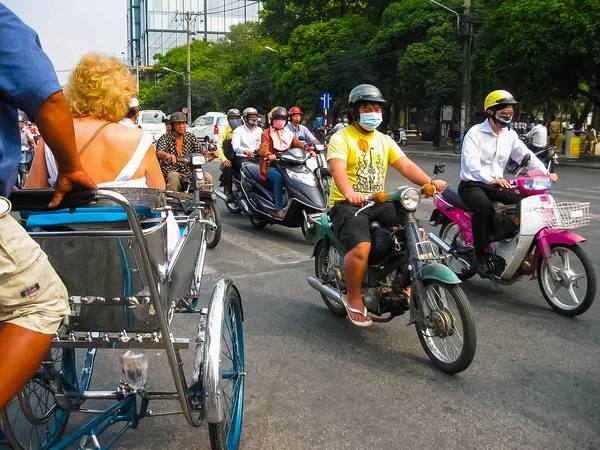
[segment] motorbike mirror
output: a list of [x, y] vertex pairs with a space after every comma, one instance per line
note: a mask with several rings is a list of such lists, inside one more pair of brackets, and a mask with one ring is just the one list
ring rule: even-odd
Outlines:
[[528, 155], [524, 156], [519, 166], [521, 168], [525, 167], [529, 165], [531, 161], [531, 157], [528, 153]]
[[304, 136], [300, 136], [299, 138], [298, 136], [298, 140], [302, 142], [305, 142], [305, 138]]
[[436, 163], [434, 166], [434, 175], [437, 175], [445, 172], [445, 164], [441, 163]]

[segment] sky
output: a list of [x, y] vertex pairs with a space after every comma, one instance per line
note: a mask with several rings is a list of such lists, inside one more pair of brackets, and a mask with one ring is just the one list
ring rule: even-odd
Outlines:
[[38, 33], [43, 48], [50, 58], [58, 72], [60, 84], [66, 84], [69, 74], [67, 70], [75, 67], [81, 56], [91, 51], [100, 52], [122, 58], [121, 52], [126, 52], [127, 39], [126, 16], [126, 0], [0, 0], [3, 3]]

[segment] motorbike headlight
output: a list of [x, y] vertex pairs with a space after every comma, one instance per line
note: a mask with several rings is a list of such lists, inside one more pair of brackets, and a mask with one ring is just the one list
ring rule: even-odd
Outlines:
[[544, 191], [550, 189], [552, 186], [552, 182], [550, 178], [546, 177], [538, 177], [540, 178], [535, 178], [523, 181], [523, 186], [524, 190], [533, 191]]
[[421, 200], [421, 196], [419, 191], [415, 188], [406, 188], [401, 194], [400, 200], [404, 208], [408, 210], [415, 210], [419, 204]]
[[298, 172], [288, 169], [287, 168], [286, 172], [292, 179], [310, 186], [316, 186], [317, 182], [316, 178], [312, 172]]
[[204, 165], [206, 162], [206, 158], [202, 155], [194, 155], [192, 158], [192, 165], [196, 166], [200, 165]]

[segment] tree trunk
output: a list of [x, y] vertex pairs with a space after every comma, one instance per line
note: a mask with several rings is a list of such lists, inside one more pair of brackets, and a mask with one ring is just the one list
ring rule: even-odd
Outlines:
[[439, 148], [440, 144], [441, 126], [441, 106], [436, 106], [435, 113], [435, 117], [432, 147], [437, 148]]
[[574, 128], [576, 130], [581, 130], [583, 123], [587, 123], [587, 118], [589, 114], [594, 106], [594, 102], [590, 100], [586, 103], [586, 104], [582, 112], [579, 117], [575, 123]]

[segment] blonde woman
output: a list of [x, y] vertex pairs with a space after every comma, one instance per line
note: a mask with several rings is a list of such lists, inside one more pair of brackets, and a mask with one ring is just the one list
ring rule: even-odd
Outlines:
[[[76, 142], [83, 167], [100, 187], [138, 187], [165, 188], [165, 182], [159, 165], [151, 136], [145, 134], [139, 129], [126, 127], [117, 123], [126, 115], [131, 99], [135, 93], [135, 83], [127, 68], [113, 57], [91, 53], [84, 56], [72, 73], [65, 91], [73, 114]], [[53, 186], [58, 172], [56, 163], [48, 146], [41, 139], [36, 148], [35, 156], [25, 189], [39, 189]]]

